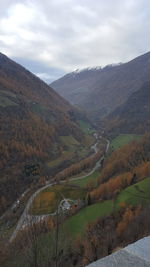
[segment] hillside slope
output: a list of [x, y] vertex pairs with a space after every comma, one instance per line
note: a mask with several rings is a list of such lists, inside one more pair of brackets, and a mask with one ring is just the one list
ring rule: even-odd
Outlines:
[[106, 115], [113, 110], [118, 106], [124, 103], [131, 94], [141, 88], [143, 83], [150, 80], [149, 76], [150, 70], [150, 52], [145, 54], [134, 59], [127, 63], [114, 66], [112, 65], [107, 66], [104, 68], [86, 69], [82, 71], [76, 71], [68, 74], [56, 81], [51, 84], [52, 87], [64, 97], [69, 100], [73, 103], [88, 111], [91, 117], [95, 119], [102, 117]]
[[136, 133], [141, 134], [145, 132], [149, 132], [150, 130], [150, 104], [149, 106], [150, 100], [150, 82], [146, 82], [138, 91], [133, 93], [127, 100], [127, 101], [110, 114], [105, 121], [105, 125], [107, 130], [107, 132], [112, 132], [116, 134], [121, 133]]
[[60, 137], [61, 136], [70, 136], [80, 144], [84, 144], [84, 134], [76, 123], [76, 122], [80, 117], [80, 113], [75, 109], [65, 100], [61, 97], [51, 88], [37, 77], [21, 66], [17, 64], [4, 55], [0, 53], [0, 159], [1, 157], [0, 166], [1, 175], [0, 178], [0, 203], [3, 211], [18, 195], [20, 191], [21, 193], [34, 179], [25, 175], [24, 172], [24, 167], [26, 164], [31, 165], [37, 163], [43, 166], [44, 163], [48, 160], [53, 160], [63, 153], [65, 145]]

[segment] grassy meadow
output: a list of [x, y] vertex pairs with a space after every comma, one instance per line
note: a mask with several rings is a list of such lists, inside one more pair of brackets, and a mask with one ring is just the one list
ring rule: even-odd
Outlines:
[[128, 144], [134, 140], [138, 140], [142, 137], [140, 135], [132, 134], [121, 134], [119, 135], [111, 141], [110, 146], [110, 150], [116, 150], [127, 144]]
[[99, 171], [95, 171], [94, 173], [88, 176], [87, 176], [83, 179], [79, 179], [71, 182], [71, 184], [73, 184], [77, 185], [81, 187], [85, 187], [90, 183], [92, 183], [95, 187], [97, 184], [97, 179], [100, 175], [100, 172]]
[[150, 203], [150, 178], [147, 178], [133, 185], [128, 187], [121, 192], [118, 197], [116, 201], [116, 205], [117, 204], [121, 202], [125, 202], [128, 206], [129, 205], [135, 206], [140, 204], [142, 205], [145, 205], [149, 203]]
[[88, 122], [81, 120], [79, 120], [78, 123], [80, 127], [83, 131], [85, 134], [90, 134], [90, 135], [94, 133], [95, 131]]
[[128, 205], [136, 206], [142, 204], [142, 205], [146, 205], [150, 203], [150, 178], [147, 178], [139, 182], [134, 185], [128, 187], [121, 192], [120, 193], [115, 201], [113, 200], [108, 200], [88, 206], [84, 208], [75, 215], [67, 219], [63, 227], [68, 230], [72, 237], [76, 237], [76, 236], [84, 233], [88, 224], [89, 223], [93, 222], [97, 219], [99, 218], [110, 214], [115, 210], [117, 211], [120, 207], [119, 203], [125, 202], [127, 206]]
[[113, 202], [112, 200], [108, 200], [101, 203], [97, 203], [86, 207], [81, 210], [76, 214], [67, 219], [63, 225], [62, 228], [68, 231], [70, 235], [74, 238], [78, 236], [77, 235], [83, 234], [85, 231], [88, 224], [94, 221], [100, 217], [108, 215], [113, 211]]

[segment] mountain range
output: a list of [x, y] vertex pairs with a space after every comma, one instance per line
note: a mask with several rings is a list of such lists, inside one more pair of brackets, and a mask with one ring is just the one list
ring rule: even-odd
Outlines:
[[124, 103], [132, 93], [140, 89], [143, 83], [150, 80], [150, 52], [147, 53], [132, 60], [128, 62], [123, 64], [113, 65], [109, 65], [103, 68], [89, 68], [72, 72], [53, 82], [51, 85], [57, 92], [72, 103], [87, 111], [89, 116], [94, 120], [98, 120], [103, 117], [107, 115], [111, 112], [117, 107]]

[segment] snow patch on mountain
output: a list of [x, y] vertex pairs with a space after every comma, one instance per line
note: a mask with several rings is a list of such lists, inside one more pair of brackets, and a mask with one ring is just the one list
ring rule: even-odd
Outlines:
[[88, 67], [81, 69], [77, 69], [67, 75], [75, 76], [74, 77], [79, 74], [84, 72], [91, 71], [98, 71], [102, 70], [106, 68], [110, 68], [118, 66], [119, 66], [123, 63], [119, 62], [121, 63], [114, 63], [104, 66], [105, 67], [100, 66]]

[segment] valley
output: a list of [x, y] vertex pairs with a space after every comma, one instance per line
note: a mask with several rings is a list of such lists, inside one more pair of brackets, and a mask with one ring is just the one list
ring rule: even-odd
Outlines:
[[[21, 206], [22, 202], [21, 200], [22, 196], [20, 197], [18, 201], [20, 201], [12, 206], [17, 205], [15, 209], [15, 213], [20, 213], [25, 204], [27, 206], [26, 207], [17, 225], [16, 229], [12, 235], [11, 239], [9, 240], [13, 240], [16, 236], [17, 232], [23, 228], [26, 227], [32, 223], [32, 218], [35, 223], [34, 217], [35, 216], [31, 217], [31, 222], [29, 216], [30, 212], [31, 214], [33, 213], [28, 210], [32, 211], [32, 209], [36, 216], [37, 215], [34, 206], [34, 199], [37, 200], [34, 198], [39, 198], [40, 202], [40, 208], [42, 203], [41, 204], [42, 199], [39, 195], [46, 191], [46, 193], [49, 189], [53, 191], [51, 188], [55, 187], [55, 184], [57, 184], [57, 180], [56, 182], [54, 178], [54, 182], [46, 180], [45, 183], [47, 184], [40, 188], [32, 195], [32, 191], [28, 190], [28, 194], [30, 197], [27, 203], [23, 200], [23, 207]], [[77, 177], [69, 178], [68, 176], [67, 181], [71, 182], [76, 183], [83, 180], [84, 184], [86, 181], [84, 180], [89, 179], [93, 179], [93, 175], [96, 171], [96, 170], [100, 168], [101, 160], [103, 159], [99, 159], [95, 164], [92, 170], [87, 173], [86, 171], [84, 175]], [[62, 193], [60, 193], [56, 194], [55, 205], [55, 209], [53, 210], [52, 208], [51, 213], [54, 213], [57, 208], [58, 199], [60, 199], [61, 201], [63, 190]], [[99, 143], [101, 143], [100, 139], [98, 142], [98, 138], [96, 135], [96, 141], [95, 145], [92, 145], [91, 148], [94, 152], [95, 155], [98, 151], [97, 147]], [[2, 216], [3, 221], [7, 220], [7, 217], [10, 217], [9, 221], [11, 217], [11, 212], [9, 211]], [[48, 209], [51, 209], [51, 202], [47, 202], [45, 207], [45, 202], [44, 205], [44, 209], [46, 209], [46, 205]], [[106, 152], [107, 152], [109, 144], [109, 141], [106, 147]], [[11, 225], [11, 229], [15, 229], [13, 225]], [[65, 179], [64, 181], [63, 179], [62, 183], [66, 183]], [[40, 210], [41, 216], [43, 211]], [[37, 221], [41, 220], [37, 217]], [[72, 194], [73, 193], [70, 193], [70, 199]], [[34, 208], [31, 207], [33, 202], [33, 207]], [[92, 131], [90, 134], [94, 133]], [[22, 209], [19, 211], [20, 207]], [[13, 213], [13, 209], [12, 209], [12, 215]], [[77, 189], [75, 191], [79, 192], [77, 190]], [[61, 181], [58, 182], [61, 183]], [[76, 200], [79, 198], [75, 199]]]
[[[42, 222], [49, 220], [50, 217], [57, 217], [57, 209], [63, 199], [69, 199], [71, 205], [63, 211], [59, 210], [59, 223], [61, 222], [59, 229], [59, 235], [62, 233], [69, 235], [70, 242], [73, 244], [78, 236], [84, 236], [88, 225], [92, 223], [97, 219], [105, 216], [109, 216], [112, 212], [117, 212], [122, 209], [122, 205], [132, 205], [136, 207], [141, 203], [146, 206], [150, 203], [149, 194], [150, 179], [148, 178], [131, 186], [128, 187], [120, 192], [115, 199], [105, 200], [95, 203], [92, 202], [92, 194], [89, 201], [88, 197], [89, 193], [93, 187], [97, 189], [98, 183], [98, 179], [100, 176], [100, 163], [103, 158], [103, 156], [90, 172], [85, 175], [71, 178], [67, 178], [67, 181], [64, 180], [57, 185], [57, 182], [53, 184], [48, 184], [40, 189], [35, 193], [33, 194], [28, 202], [26, 207], [10, 240], [16, 239], [19, 232], [20, 231], [24, 232], [28, 227], [30, 228], [34, 223], [42, 225]], [[112, 147], [116, 149], [116, 151], [125, 145], [125, 144], [132, 143], [132, 140], [140, 140], [141, 137], [127, 134], [113, 139], [109, 145], [109, 141], [105, 148], [105, 152], [112, 153], [110, 150]], [[42, 250], [52, 245], [46, 233], [39, 236], [39, 244], [44, 241]], [[80, 201], [74, 209], [71, 208], [77, 200]], [[95, 154], [97, 152], [98, 143], [96, 139]], [[85, 199], [91, 203], [84, 204]], [[61, 240], [61, 235], [58, 240]], [[80, 202], [80, 209], [78, 206]], [[60, 244], [59, 248], [61, 248]], [[21, 263], [23, 267], [23, 263]]]
[[[82, 81], [87, 83], [90, 78], [90, 86], [95, 82], [103, 83], [103, 74], [116, 80], [116, 84], [120, 84], [120, 93], [124, 82], [120, 83], [120, 70], [128, 76], [128, 84], [126, 91], [132, 85], [127, 95], [120, 99], [119, 92], [114, 89], [114, 84], [104, 84], [109, 102], [101, 93], [93, 103], [94, 109], [91, 109], [89, 102], [87, 106], [78, 105], [74, 106], [60, 96], [50, 87], [34, 75], [2, 54], [0, 54], [0, 118], [1, 126], [0, 131], [1, 175], [0, 180], [1, 186], [0, 209], [1, 215], [0, 228], [1, 232], [0, 239], [0, 253], [3, 267], [17, 266], [22, 267], [37, 266], [41, 267], [56, 266], [68, 267], [73, 266], [85, 266], [97, 259], [108, 255], [120, 246], [124, 246], [150, 233], [149, 228], [145, 222], [150, 220], [148, 213], [150, 202], [150, 149], [149, 118], [150, 82], [146, 81], [139, 87], [139, 81], [136, 85], [130, 83], [129, 71], [135, 68], [138, 74], [138, 69], [145, 60], [146, 74], [149, 69], [147, 65], [148, 54], [127, 63], [102, 69], [88, 70], [67, 75], [67, 82], [72, 82], [78, 91], [82, 91], [78, 84]], [[144, 217], [144, 224], [139, 228], [140, 224]], [[116, 102], [113, 102], [112, 93], [116, 98]], [[104, 105], [100, 102], [99, 97], [103, 99]], [[86, 89], [86, 97], [90, 89]], [[113, 93], [109, 92], [108, 85]], [[97, 92], [102, 90], [97, 87]]]
[[150, 267], [150, 51], [149, 47], [150, 9], [150, 1], [138, 0], [127, 0], [123, 1], [113, 0], [100, 1], [70, 0], [1, 0], [0, 13], [0, 267]]

